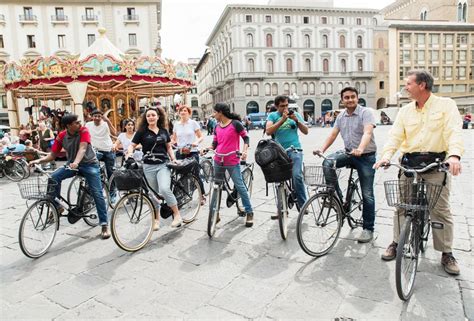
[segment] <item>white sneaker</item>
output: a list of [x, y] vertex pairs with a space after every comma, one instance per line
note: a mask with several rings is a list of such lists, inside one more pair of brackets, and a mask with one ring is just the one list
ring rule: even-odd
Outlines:
[[154, 219], [153, 226], [153, 231], [158, 231], [160, 229], [160, 225], [159, 221], [155, 220]]
[[176, 219], [176, 217], [171, 224], [171, 227], [175, 228], [180, 227], [183, 223], [182, 219], [180, 218]]
[[373, 232], [369, 230], [363, 229], [357, 238], [358, 243], [366, 243], [370, 242], [373, 238]]

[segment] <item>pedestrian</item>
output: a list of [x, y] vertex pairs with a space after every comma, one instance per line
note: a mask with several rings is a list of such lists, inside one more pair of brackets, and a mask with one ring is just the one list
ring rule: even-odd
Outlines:
[[39, 139], [39, 146], [41, 151], [45, 152], [49, 152], [54, 140], [54, 136], [53, 131], [49, 128], [47, 128], [44, 122], [39, 122], [38, 125], [38, 131], [37, 131]]
[[463, 129], [468, 129], [469, 127], [470, 122], [471, 124], [471, 119], [472, 117], [470, 113], [466, 113], [466, 114], [463, 119]]
[[19, 130], [20, 128], [19, 134], [20, 142], [21, 144], [25, 144], [26, 140], [29, 140], [31, 136], [32, 132], [31, 128], [29, 124], [25, 125], [21, 124]]
[[[363, 229], [357, 238], [359, 243], [366, 243], [373, 239], [375, 215], [374, 180], [375, 170], [373, 169], [376, 159], [376, 146], [373, 131], [375, 127], [375, 119], [371, 109], [358, 105], [358, 90], [353, 87], [345, 87], [341, 92], [341, 100], [345, 108], [343, 112], [338, 115], [335, 121], [335, 125], [330, 134], [320, 149], [314, 151], [313, 154], [324, 153], [333, 143], [340, 133], [344, 142], [345, 150], [334, 153], [328, 156], [323, 163], [326, 180], [335, 187], [340, 199], [343, 200], [343, 195], [338, 183], [338, 179], [334, 170], [330, 170], [335, 162], [337, 168], [351, 166], [357, 170], [362, 192], [363, 206], [362, 212], [363, 222]], [[351, 204], [344, 204], [348, 209]]]
[[[113, 150], [117, 151], [121, 149], [125, 155], [130, 145], [135, 134], [135, 120], [127, 118], [123, 122], [123, 131], [118, 135], [117, 139], [114, 143]], [[140, 161], [142, 158], [142, 152], [138, 150], [134, 152], [133, 157], [135, 160]], [[122, 159], [122, 165], [125, 158], [124, 156]]]
[[[412, 70], [407, 73], [407, 78], [405, 88], [413, 101], [400, 109], [387, 141], [383, 149], [381, 158], [373, 167], [378, 168], [387, 164], [399, 148], [402, 155], [402, 165], [409, 163], [419, 163], [420, 155], [425, 163], [429, 157], [432, 161], [439, 158], [444, 159], [449, 165], [449, 172], [455, 176], [461, 173], [461, 166], [460, 159], [464, 150], [464, 146], [461, 127], [462, 121], [461, 116], [454, 100], [446, 97], [438, 97], [432, 93], [434, 81], [432, 76], [427, 70]], [[448, 274], [458, 275], [461, 271], [452, 253], [453, 241], [453, 215], [450, 209], [449, 198], [451, 187], [451, 177], [444, 172], [432, 171], [421, 175], [426, 182], [438, 185], [444, 185], [439, 198], [434, 208], [429, 211], [433, 228], [433, 241], [435, 250], [442, 252], [441, 263]], [[404, 210], [397, 210], [394, 215], [393, 234], [393, 241], [382, 256], [383, 260], [393, 260], [396, 256], [396, 252], [400, 229], [404, 222]], [[399, 176], [402, 181], [408, 179], [403, 175]]]

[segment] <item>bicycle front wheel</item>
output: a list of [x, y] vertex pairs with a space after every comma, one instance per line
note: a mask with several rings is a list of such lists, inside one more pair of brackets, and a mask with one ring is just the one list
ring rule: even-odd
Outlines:
[[114, 208], [111, 218], [111, 234], [116, 244], [122, 249], [129, 252], [134, 252], [139, 250], [145, 246], [150, 239], [153, 232], [153, 223], [155, 219], [155, 211], [151, 200], [145, 195], [135, 192], [133, 192], [122, 197]]
[[211, 189], [213, 177], [213, 166], [211, 161], [207, 159], [205, 159], [200, 162], [200, 170], [199, 174], [201, 179], [203, 183], [204, 189], [203, 194], [208, 195], [209, 194]]
[[285, 183], [283, 182], [277, 185], [277, 196], [276, 200], [277, 206], [277, 210], [279, 225], [280, 234], [283, 240], [286, 240], [288, 235], [288, 209], [287, 196], [285, 188]]
[[311, 256], [318, 257], [327, 254], [333, 248], [337, 241], [342, 227], [342, 211], [333, 194], [322, 192], [312, 196], [303, 206], [299, 214], [297, 222], [297, 238], [300, 246], [304, 252]]
[[411, 216], [406, 216], [405, 222], [401, 232], [397, 248], [396, 265], [396, 283], [397, 293], [400, 299], [405, 301], [409, 299], [413, 292], [417, 268], [418, 262], [418, 252], [419, 248], [417, 230], [416, 224], [413, 223]]
[[173, 192], [178, 202], [178, 207], [182, 218], [184, 223], [189, 223], [195, 220], [196, 217], [200, 210], [201, 206], [202, 192], [199, 185], [197, 178], [190, 174], [181, 177], [173, 187]]
[[[253, 181], [253, 174], [250, 168], [247, 168], [242, 171], [242, 176], [244, 184], [247, 189], [249, 197], [250, 198], [252, 193]], [[239, 213], [245, 213], [245, 208], [241, 199], [240, 195], [238, 195], [236, 202]]]
[[22, 251], [28, 258], [38, 258], [45, 254], [51, 246], [54, 240], [59, 224], [59, 220], [57, 211], [54, 205], [49, 200], [38, 200], [28, 208], [21, 221], [19, 231], [19, 244]]
[[214, 235], [216, 230], [216, 226], [219, 215], [220, 204], [221, 200], [221, 187], [219, 186], [215, 186], [212, 191], [212, 194], [210, 203], [208, 220], [207, 233], [211, 239]]

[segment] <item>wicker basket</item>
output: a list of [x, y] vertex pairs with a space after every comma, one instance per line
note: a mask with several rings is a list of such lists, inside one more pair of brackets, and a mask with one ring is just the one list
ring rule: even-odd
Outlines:
[[407, 210], [430, 210], [435, 206], [440, 196], [443, 186], [422, 181], [414, 183], [406, 180], [392, 180], [384, 182], [385, 193], [388, 205], [394, 207]]
[[118, 190], [130, 190], [137, 189], [141, 188], [142, 184], [143, 176], [143, 169], [127, 169], [125, 170], [116, 170], [113, 175], [113, 182]]
[[57, 182], [52, 179], [49, 179], [45, 176], [40, 176], [30, 179], [24, 180], [18, 183], [19, 190], [22, 198], [29, 200], [50, 199], [54, 197], [55, 189]]

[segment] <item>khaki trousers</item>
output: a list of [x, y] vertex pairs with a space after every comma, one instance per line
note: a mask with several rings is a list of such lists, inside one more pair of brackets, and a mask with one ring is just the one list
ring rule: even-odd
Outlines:
[[[425, 181], [434, 184], [441, 185], [445, 179], [446, 174], [446, 183], [434, 208], [430, 211], [430, 215], [432, 227], [433, 242], [435, 250], [443, 252], [452, 252], [453, 236], [453, 216], [450, 210], [449, 198], [451, 183], [451, 179], [450, 175], [443, 172], [437, 172], [422, 174], [421, 175]], [[405, 221], [404, 210], [396, 209], [394, 216], [394, 222], [393, 226], [394, 238], [394, 242], [398, 243], [400, 231]], [[413, 180], [413, 178], [408, 178], [402, 174], [399, 180]]]

